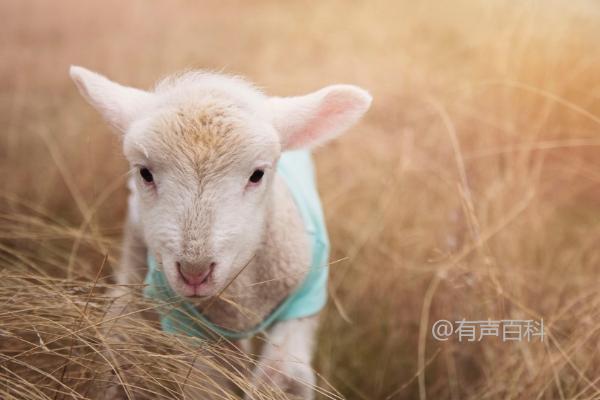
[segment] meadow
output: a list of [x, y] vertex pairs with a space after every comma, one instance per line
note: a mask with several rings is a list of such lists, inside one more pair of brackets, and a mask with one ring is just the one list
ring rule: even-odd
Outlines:
[[[94, 399], [106, 389], [106, 372], [125, 380], [124, 368], [138, 380], [124, 383], [131, 398], [181, 399], [181, 385], [190, 382], [221, 398], [232, 398], [207, 377], [185, 367], [189, 346], [179, 338], [163, 333], [151, 320], [142, 323], [133, 315], [153, 307], [138, 294], [131, 313], [118, 320], [105, 320], [112, 267], [118, 262], [126, 198], [127, 165], [121, 154], [120, 140], [81, 98], [68, 76], [69, 65], [78, 63], [129, 85], [150, 88], [158, 79], [182, 69], [197, 68], [243, 75], [274, 96], [306, 93], [332, 83], [352, 83], [368, 89], [375, 98], [370, 112], [351, 132], [315, 152], [319, 185], [332, 244], [330, 298], [322, 319], [314, 366], [319, 376], [319, 399], [600, 399], [600, 22], [600, 6], [592, 0], [387, 1], [277, 2], [200, 1], [5, 1], [0, 2], [0, 182], [0, 399]], [[438, 320], [544, 320], [545, 340], [505, 341], [493, 336], [472, 342], [433, 339], [431, 325]], [[216, 343], [204, 362], [234, 358]], [[102, 332], [107, 323], [127, 340], [115, 343]], [[255, 392], [256, 399], [283, 399], [281, 392]], [[242, 374], [230, 377], [244, 390], [252, 390]]]

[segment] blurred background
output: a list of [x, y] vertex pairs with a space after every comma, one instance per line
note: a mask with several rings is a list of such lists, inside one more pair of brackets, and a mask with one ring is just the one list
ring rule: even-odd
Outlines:
[[[183, 69], [198, 68], [243, 75], [272, 95], [299, 95], [333, 83], [354, 83], [371, 91], [375, 102], [364, 120], [346, 135], [316, 152], [319, 185], [333, 247], [329, 303], [322, 319], [315, 364], [320, 384], [330, 392], [321, 398], [378, 399], [596, 399], [600, 397], [600, 39], [600, 4], [592, 0], [382, 1], [282, 2], [186, 1], [0, 1], [0, 182], [0, 336], [29, 350], [27, 361], [15, 364], [16, 348], [0, 345], [0, 375], [6, 398], [83, 398], [90, 379], [85, 362], [75, 363], [65, 374], [64, 353], [73, 356], [73, 346], [58, 348], [54, 330], [77, 313], [99, 312], [72, 300], [78, 296], [69, 282], [108, 284], [120, 251], [119, 242], [126, 202], [125, 175], [127, 170], [118, 139], [80, 97], [67, 74], [70, 63], [85, 66], [127, 85], [149, 88], [160, 78]], [[545, 341], [503, 342], [498, 337], [474, 343], [433, 340], [430, 327], [437, 319], [545, 319]]]

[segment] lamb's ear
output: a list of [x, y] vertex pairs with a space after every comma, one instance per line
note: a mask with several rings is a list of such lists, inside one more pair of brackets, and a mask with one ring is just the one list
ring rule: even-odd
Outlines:
[[134, 119], [141, 108], [150, 101], [152, 94], [141, 90], [129, 87], [123, 86], [112, 81], [101, 75], [78, 66], [70, 66], [70, 75], [82, 95], [93, 107], [97, 109], [107, 122], [116, 130], [124, 134]]
[[332, 85], [307, 95], [295, 97], [275, 97], [268, 99], [275, 129], [279, 132], [283, 149], [288, 150], [303, 148], [309, 148], [327, 141], [337, 136], [357, 122], [370, 106], [372, 98], [368, 92], [358, 87], [350, 85]]

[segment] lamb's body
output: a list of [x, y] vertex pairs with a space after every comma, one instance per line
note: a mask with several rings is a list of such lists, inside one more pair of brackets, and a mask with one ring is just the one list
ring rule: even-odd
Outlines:
[[[200, 312], [213, 323], [230, 330], [246, 331], [263, 321], [305, 278], [311, 263], [311, 247], [302, 218], [286, 185], [276, 173], [276, 164], [282, 150], [309, 147], [336, 135], [355, 122], [369, 107], [371, 97], [360, 89], [350, 86], [332, 86], [306, 96], [293, 98], [269, 98], [240, 79], [202, 73], [191, 73], [164, 81], [151, 93], [121, 86], [81, 68], [73, 68], [71, 73], [82, 93], [103, 115], [112, 126], [124, 133], [124, 153], [143, 179], [134, 173], [129, 184], [131, 190], [122, 261], [116, 276], [122, 286], [142, 282], [146, 273], [146, 256], [149, 251], [161, 264], [171, 289], [194, 303]], [[310, 365], [316, 322], [316, 316], [279, 322], [270, 329], [255, 378], [258, 384], [275, 384], [304, 398], [311, 398], [314, 375]], [[259, 178], [247, 180], [258, 172]]]
[[[246, 331], [257, 325], [305, 279], [310, 263], [311, 254], [304, 225], [290, 192], [281, 178], [276, 177], [268, 207], [268, 219], [263, 244], [256, 256], [222, 294], [222, 298], [208, 298], [198, 302], [198, 309], [213, 323], [231, 330]], [[314, 335], [317, 328], [317, 316], [280, 323], [269, 332], [269, 338], [262, 350], [264, 362], [256, 368], [256, 381], [273, 381], [282, 388], [301, 394], [303, 398], [311, 397], [314, 374], [310, 366], [314, 343]], [[123, 257], [116, 274], [117, 283], [123, 288], [143, 282], [147, 272], [147, 247], [144, 242], [135, 186], [130, 184], [129, 216], [126, 228]], [[247, 338], [235, 344], [241, 349], [251, 348]], [[115, 292], [114, 297], [121, 297], [124, 293]], [[280, 370], [277, 376], [266, 376]], [[293, 377], [301, 384], [294, 384]]]

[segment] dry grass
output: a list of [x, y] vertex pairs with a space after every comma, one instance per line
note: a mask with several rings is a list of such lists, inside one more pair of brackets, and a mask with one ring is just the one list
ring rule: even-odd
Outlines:
[[[363, 399], [600, 399], [600, 247], [600, 148], [600, 9], [593, 1], [427, 1], [295, 3], [206, 2], [199, 4], [164, 2], [52, 2], [26, 1], [0, 3], [2, 43], [0, 69], [0, 178], [3, 184], [0, 206], [0, 398], [25, 399], [86, 398], [99, 393], [106, 372], [128, 368], [140, 378], [129, 390], [159, 398], [177, 398], [185, 381], [218, 392], [211, 379], [187, 368], [190, 349], [186, 342], [161, 333], [154, 324], [124, 317], [113, 327], [129, 340], [123, 345], [109, 342], [102, 334], [107, 299], [102, 296], [119, 253], [119, 234], [125, 206], [124, 173], [126, 169], [117, 140], [76, 93], [66, 74], [70, 62], [88, 66], [126, 83], [148, 87], [159, 77], [190, 66], [241, 73], [277, 95], [305, 92], [333, 82], [352, 82], [371, 89], [376, 102], [363, 124], [317, 154], [320, 185], [334, 249], [330, 301], [323, 320], [315, 366], [327, 396]], [[492, 339], [480, 343], [436, 342], [430, 337], [431, 324], [438, 319], [543, 319], [546, 325], [546, 342], [505, 343]], [[204, 362], [215, 363], [238, 356], [212, 347]], [[232, 377], [249, 390], [242, 374]], [[139, 296], [134, 305], [149, 308]]]

